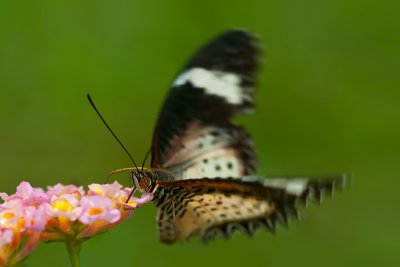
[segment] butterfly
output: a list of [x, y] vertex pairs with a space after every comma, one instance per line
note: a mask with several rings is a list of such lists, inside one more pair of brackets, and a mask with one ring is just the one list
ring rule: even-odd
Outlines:
[[217, 236], [228, 238], [237, 230], [250, 236], [257, 229], [262, 227], [274, 233], [277, 222], [287, 226], [289, 218], [299, 218], [299, 204], [311, 201], [320, 202], [325, 194], [331, 195], [335, 189], [343, 189], [347, 181], [345, 174], [322, 179], [296, 178], [269, 178], [262, 176], [251, 176], [256, 167], [256, 158], [253, 141], [246, 129], [232, 122], [232, 118], [240, 114], [251, 113], [254, 109], [253, 96], [260, 59], [260, 41], [251, 33], [244, 30], [230, 30], [216, 37], [198, 51], [184, 67], [173, 83], [159, 115], [153, 134], [151, 149], [151, 168], [128, 168], [119, 170], [131, 170], [136, 190], [153, 194], [153, 202], [158, 209], [157, 219], [158, 229], [161, 241], [168, 244], [174, 243], [182, 238], [187, 239], [199, 235], [205, 242]]

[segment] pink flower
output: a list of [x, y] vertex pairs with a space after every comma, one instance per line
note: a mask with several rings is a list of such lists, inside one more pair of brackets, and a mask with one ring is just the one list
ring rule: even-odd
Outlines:
[[34, 188], [27, 182], [21, 182], [17, 189], [16, 193], [10, 196], [8, 194], [4, 193], [0, 193], [0, 197], [5, 201], [9, 201], [15, 199], [23, 200], [21, 201], [26, 205], [30, 205], [40, 203], [38, 204], [48, 201], [49, 197], [48, 196], [44, 191], [43, 189], [39, 188]]
[[[22, 260], [39, 244], [40, 230], [44, 229], [44, 223], [42, 218], [38, 219], [37, 217], [44, 214], [44, 209], [40, 207], [28, 206], [22, 205], [25, 201], [19, 198], [12, 198], [7, 202], [3, 203], [0, 208], [0, 266], [17, 263]], [[38, 224], [35, 222], [43, 222]], [[39, 211], [38, 214], [34, 211]]]
[[128, 204], [131, 202], [135, 202], [136, 204], [136, 206], [140, 206], [149, 202], [153, 199], [153, 195], [150, 193], [143, 193], [140, 198], [134, 197], [132, 196], [129, 201]]
[[104, 220], [110, 223], [114, 223], [120, 219], [121, 215], [118, 209], [114, 208], [112, 200], [109, 198], [101, 196], [84, 196], [80, 202], [81, 207], [82, 205], [83, 212], [79, 219], [82, 223], [86, 224], [90, 224], [97, 220]]
[[27, 230], [36, 231], [43, 231], [49, 219], [47, 212], [49, 209], [49, 204], [45, 203], [41, 205], [39, 207], [29, 206], [24, 209], [24, 215], [25, 227]]
[[79, 199], [75, 195], [69, 194], [65, 194], [59, 196], [53, 195], [49, 204], [47, 207], [47, 213], [50, 219], [45, 230], [45, 234], [46, 240], [50, 240], [48, 239], [55, 235], [48, 235], [48, 232], [52, 233], [56, 232], [56, 239], [64, 239], [67, 237], [64, 235], [58, 235], [62, 233], [69, 235], [74, 235], [72, 228], [73, 222], [76, 221], [81, 214], [83, 209], [79, 205]]
[[48, 212], [51, 217], [56, 217], [60, 216], [67, 217], [70, 221], [74, 221], [75, 220], [80, 216], [82, 212], [82, 208], [79, 206], [79, 199], [77, 199], [74, 195], [70, 194], [65, 194], [63, 195], [57, 196], [53, 196], [50, 202], [50, 208]]
[[47, 193], [50, 198], [54, 196], [60, 196], [66, 194], [71, 194], [75, 196], [75, 197], [79, 199], [81, 196], [85, 194], [85, 192], [82, 186], [76, 187], [78, 186], [72, 185], [67, 185], [65, 186], [60, 183], [59, 183], [54, 186], [49, 186], [48, 189]]
[[116, 209], [111, 199], [104, 196], [96, 195], [91, 196], [86, 196], [81, 199], [81, 204], [83, 211], [82, 216], [78, 219], [84, 224], [88, 226], [80, 233], [79, 238], [91, 236], [99, 232], [105, 231], [122, 221], [122, 215], [120, 210]]
[[133, 214], [133, 210], [139, 206], [151, 201], [153, 197], [151, 193], [146, 193], [142, 194], [141, 198], [136, 198], [138, 197], [131, 196], [131, 188], [124, 188], [116, 181], [112, 184], [102, 184], [104, 185], [97, 184], [93, 184], [89, 185], [88, 195], [94, 194], [107, 196], [112, 199], [114, 204], [121, 212], [122, 218], [128, 217]]
[[45, 210], [43, 206], [36, 207], [34, 206], [23, 206], [23, 200], [17, 198], [13, 198], [8, 202], [6, 202], [1, 205], [0, 214], [0, 266], [10, 265], [14, 265], [21, 261], [31, 252], [36, 248], [40, 241], [40, 230], [43, 230], [46, 222]]
[[22, 226], [23, 226], [24, 221], [23, 220], [23, 207], [22, 202], [14, 199], [10, 201], [2, 204], [0, 210], [0, 227], [3, 228], [18, 228]]
[[49, 186], [46, 191], [40, 188], [34, 188], [27, 182], [22, 182], [17, 188], [16, 193], [11, 195], [0, 193], [0, 197], [6, 202], [0, 204], [0, 266], [19, 264], [31, 253], [41, 240], [50, 241], [62, 241], [68, 243], [80, 243], [85, 239], [97, 233], [106, 231], [120, 223], [131, 214], [135, 208], [152, 200], [152, 194], [143, 194], [141, 198], [130, 197], [131, 189], [122, 187], [117, 181], [112, 184], [91, 184], [87, 192], [81, 187], [73, 185], [63, 185], [59, 183], [54, 186]]
[[119, 200], [120, 196], [121, 198], [121, 193], [122, 185], [121, 185], [116, 181], [112, 184], [101, 184], [103, 185], [97, 184], [93, 184], [89, 185], [88, 195], [96, 194], [99, 195], [103, 195], [108, 197], [114, 200]]

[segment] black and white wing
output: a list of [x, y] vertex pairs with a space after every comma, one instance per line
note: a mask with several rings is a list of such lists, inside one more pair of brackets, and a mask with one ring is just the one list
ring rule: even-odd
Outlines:
[[233, 124], [230, 119], [237, 114], [252, 112], [254, 106], [252, 96], [255, 84], [255, 75], [258, 68], [259, 51], [257, 40], [252, 34], [243, 30], [232, 30], [222, 34], [203, 47], [188, 63], [183, 69], [173, 83], [167, 98], [162, 108], [154, 131], [151, 150], [152, 159], [150, 164], [154, 168], [164, 168], [174, 173], [176, 179], [187, 179], [207, 177], [239, 177], [251, 173], [255, 167], [255, 155], [253, 149], [253, 141], [245, 129]]

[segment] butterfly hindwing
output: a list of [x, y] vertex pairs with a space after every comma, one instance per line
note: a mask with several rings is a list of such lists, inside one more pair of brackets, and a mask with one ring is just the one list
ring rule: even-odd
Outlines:
[[162, 241], [172, 243], [179, 239], [179, 235], [186, 239], [199, 234], [205, 242], [217, 235], [227, 238], [236, 230], [252, 235], [256, 229], [262, 227], [274, 233], [276, 223], [287, 224], [290, 217], [299, 218], [298, 204], [313, 201], [319, 203], [322, 199], [323, 194], [331, 195], [335, 189], [342, 189], [346, 180], [345, 175], [322, 180], [310, 180], [305, 178], [285, 179], [281, 178], [271, 179], [258, 179], [251, 177], [238, 178], [192, 179], [159, 184], [163, 187], [163, 194], [155, 197], [155, 203], [169, 220], [169, 225], [166, 229], [173, 229], [173, 234], [169, 234], [164, 228], [160, 233]]
[[[252, 93], [254, 89], [256, 71], [258, 67], [258, 57], [259, 51], [256, 38], [248, 32], [241, 30], [233, 30], [220, 35], [200, 50], [183, 69], [174, 82], [161, 111], [154, 132], [152, 146], [152, 167], [168, 169], [176, 174], [176, 179], [209, 177], [218, 176], [222, 177], [239, 176], [250, 173], [255, 168], [255, 158], [253, 150], [252, 140], [246, 131], [230, 122], [234, 115], [251, 111], [253, 107]], [[233, 165], [222, 172], [222, 165], [226, 167]], [[212, 170], [207, 166], [214, 166]], [[209, 165], [203, 165], [204, 161]]]
[[269, 202], [259, 198], [240, 194], [231, 195], [217, 192], [207, 194], [199, 195], [192, 198], [192, 201], [187, 204], [186, 211], [183, 216], [176, 219], [176, 225], [186, 239], [199, 233], [204, 239], [210, 230], [219, 226], [225, 225], [229, 225], [226, 230], [221, 232], [224, 237], [229, 237], [235, 228], [249, 234], [253, 233], [251, 229], [248, 225], [244, 225], [243, 222], [248, 221], [255, 221], [261, 218], [264, 218], [274, 211], [274, 206]]

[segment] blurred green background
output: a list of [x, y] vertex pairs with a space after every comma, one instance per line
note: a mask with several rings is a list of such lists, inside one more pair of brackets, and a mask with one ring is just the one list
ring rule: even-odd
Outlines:
[[[257, 98], [258, 111], [255, 115], [239, 118], [240, 123], [246, 125], [256, 141], [260, 164], [258, 173], [270, 175], [319, 175], [351, 170], [355, 173], [352, 188], [317, 207], [303, 209], [303, 222], [291, 224], [289, 230], [279, 228], [276, 237], [260, 230], [252, 239], [236, 233], [230, 241], [218, 240], [205, 246], [198, 239], [168, 247], [159, 242], [155, 222], [156, 209], [150, 205], [138, 210], [134, 217], [115, 229], [86, 243], [82, 252], [82, 266], [267, 266], [400, 266], [400, 202], [398, 197], [400, 182], [400, 106], [399, 5], [369, 0], [296, 1], [292, 0], [202, 1], [0, 1], [0, 165], [1, 170], [0, 191], [13, 192], [20, 181], [28, 180], [35, 186], [51, 185], [58, 182], [84, 184], [101, 182], [106, 173], [117, 168], [130, 166], [130, 162], [101, 123], [87, 102], [85, 95], [89, 91], [112, 126], [137, 160], [141, 161], [149, 147], [152, 130], [161, 104], [175, 75], [182, 65], [197, 48], [216, 34], [233, 27], [244, 27], [259, 34], [265, 43], [264, 63]], [[30, 257], [27, 266], [70, 266], [63, 244], [42, 244]], [[119, 180], [129, 186], [127, 177]]]

